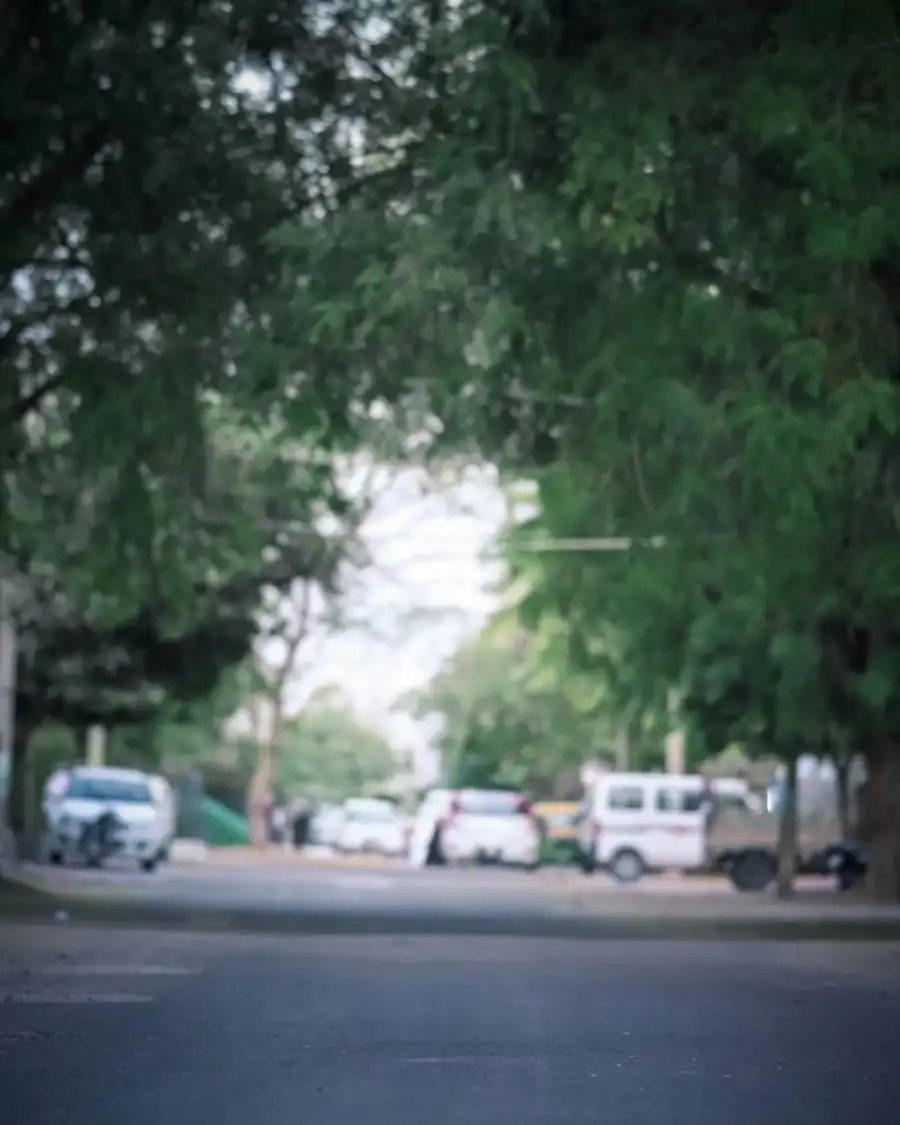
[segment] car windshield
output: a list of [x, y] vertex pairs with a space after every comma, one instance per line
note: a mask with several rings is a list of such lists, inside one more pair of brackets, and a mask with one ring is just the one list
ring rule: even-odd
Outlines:
[[358, 806], [348, 808], [347, 813], [348, 818], [354, 821], [366, 823], [388, 823], [396, 820], [396, 813], [392, 807], [384, 805]]
[[76, 776], [70, 779], [66, 795], [67, 797], [88, 800], [135, 804], [152, 804], [152, 797], [149, 785], [145, 782], [111, 778]]
[[522, 799], [519, 794], [508, 792], [495, 792], [465, 791], [460, 794], [459, 803], [460, 812], [469, 815], [494, 816], [506, 816], [515, 815], [521, 811]]

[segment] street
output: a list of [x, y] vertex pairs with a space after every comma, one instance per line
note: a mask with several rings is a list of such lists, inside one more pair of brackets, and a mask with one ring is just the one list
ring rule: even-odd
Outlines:
[[78, 1125], [265, 1125], [300, 1119], [307, 1125], [471, 1125], [476, 1122], [653, 1125], [830, 1125], [893, 1119], [896, 1103], [896, 1038], [900, 1018], [900, 946], [809, 943], [588, 943], [527, 939], [410, 937], [270, 937], [151, 934], [56, 927], [10, 928], [0, 930], [0, 1098], [8, 1122]]

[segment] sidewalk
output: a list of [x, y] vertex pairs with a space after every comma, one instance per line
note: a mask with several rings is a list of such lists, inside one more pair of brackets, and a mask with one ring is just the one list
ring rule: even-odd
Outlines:
[[258, 867], [271, 869], [298, 866], [326, 866], [383, 867], [393, 862], [389, 857], [373, 854], [342, 855], [322, 846], [309, 846], [299, 851], [286, 849], [275, 844], [263, 849], [258, 849], [247, 846], [219, 847], [210, 847], [204, 862], [205, 866], [228, 867]]
[[0, 881], [0, 925], [57, 922], [61, 924], [204, 932], [287, 933], [302, 935], [372, 934], [391, 935], [525, 936], [591, 940], [679, 940], [886, 941], [900, 944], [900, 907], [814, 898], [783, 903], [766, 897], [608, 894], [587, 899], [570, 893], [560, 902], [485, 900], [429, 896], [427, 900], [339, 896], [331, 900], [301, 897], [262, 901], [249, 899], [207, 900], [171, 893], [151, 881], [142, 884], [53, 888], [32, 873], [25, 882]]

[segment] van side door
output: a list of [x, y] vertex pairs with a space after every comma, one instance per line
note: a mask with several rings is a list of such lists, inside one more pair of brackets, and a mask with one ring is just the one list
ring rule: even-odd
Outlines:
[[648, 810], [652, 828], [648, 835], [648, 860], [653, 867], [687, 870], [702, 867], [705, 857], [705, 813], [698, 805], [696, 789], [661, 777], [652, 794], [652, 811]]

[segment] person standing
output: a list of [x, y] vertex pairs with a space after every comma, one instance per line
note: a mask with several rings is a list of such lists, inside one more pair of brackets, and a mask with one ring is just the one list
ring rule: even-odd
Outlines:
[[309, 801], [305, 797], [300, 797], [293, 803], [291, 822], [293, 843], [296, 850], [301, 850], [309, 841], [312, 811]]

